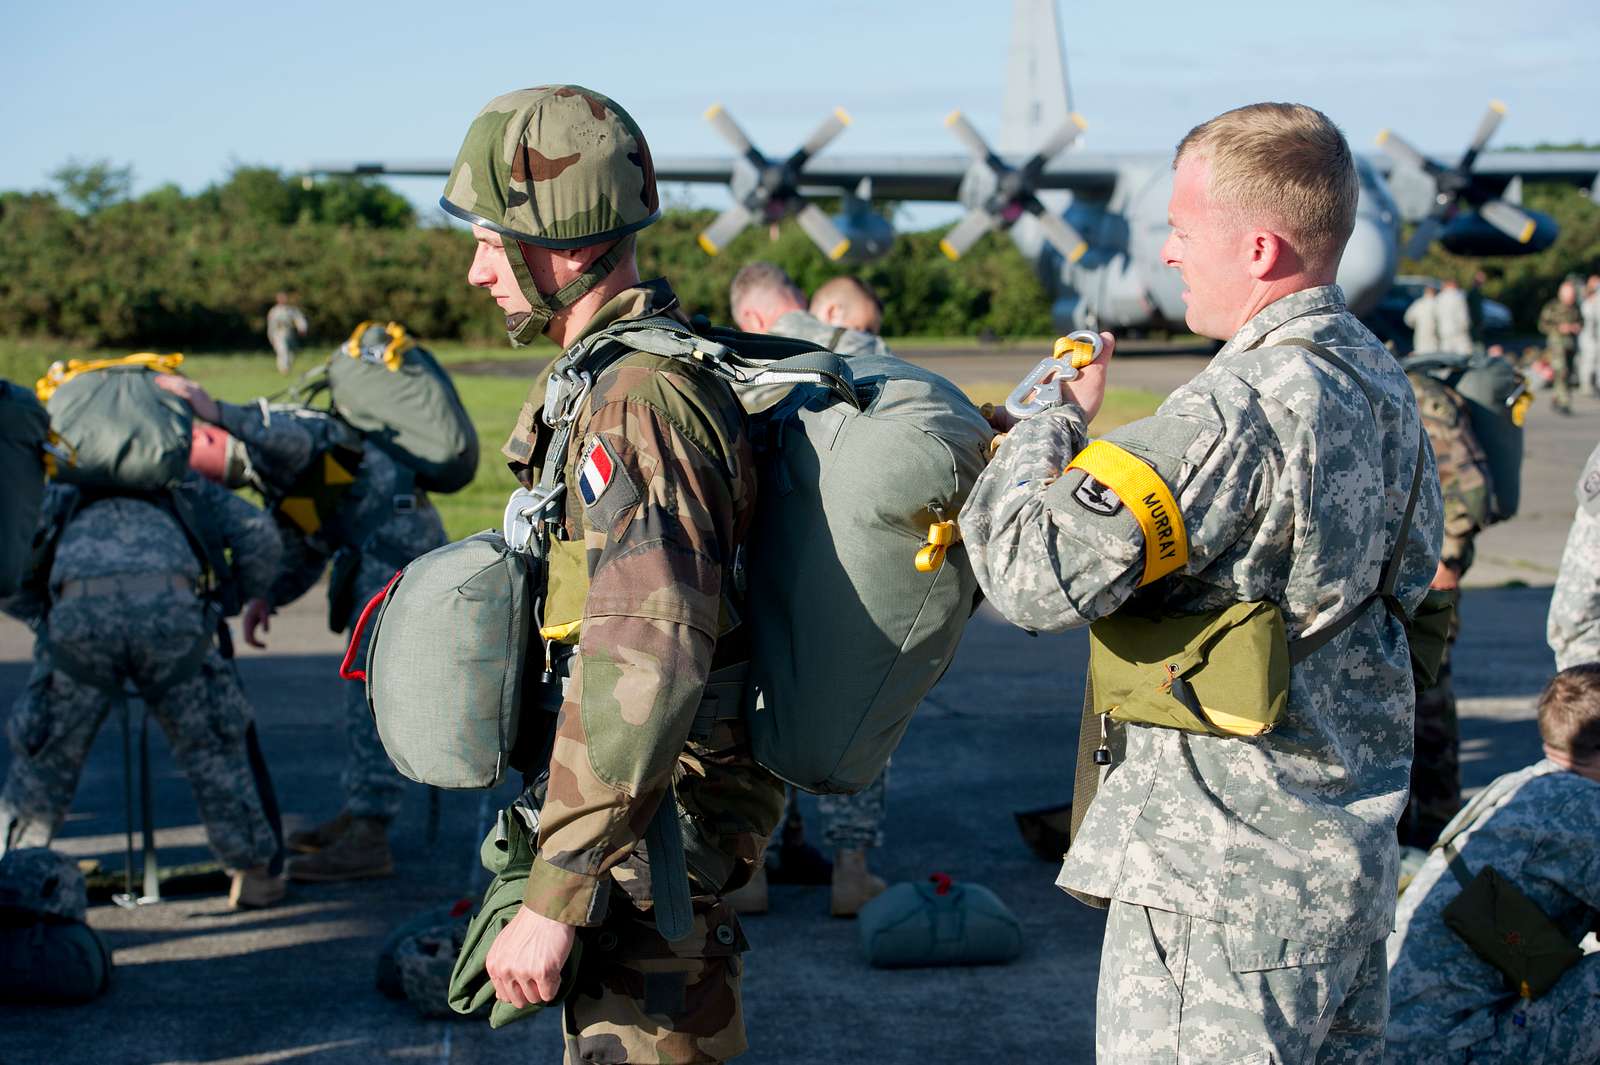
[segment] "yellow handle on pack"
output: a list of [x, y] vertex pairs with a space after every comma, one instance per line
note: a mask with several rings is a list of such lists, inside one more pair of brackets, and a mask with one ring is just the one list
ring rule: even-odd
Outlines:
[[937, 571], [942, 565], [950, 546], [959, 539], [959, 530], [954, 521], [941, 521], [931, 524], [924, 543], [917, 553], [914, 565], [919, 573], [930, 573]]
[[[389, 339], [382, 356], [382, 362], [390, 372], [398, 372], [403, 362], [403, 355], [417, 344], [415, 340], [408, 336], [403, 326], [394, 322], [389, 322], [383, 328]], [[361, 338], [368, 329], [378, 325], [375, 321], [367, 320], [359, 323], [342, 349], [352, 358], [361, 358]]]
[[106, 369], [133, 366], [138, 366], [160, 373], [176, 373], [183, 360], [183, 355], [178, 353], [158, 354], [145, 352], [132, 354], [119, 358], [88, 360], [71, 359], [65, 362], [56, 361], [36, 383], [36, 394], [41, 402], [46, 402], [63, 385], [81, 374]]
[[1134, 516], [1144, 536], [1144, 569], [1138, 585], [1146, 585], [1180, 568], [1188, 561], [1189, 547], [1181, 513], [1169, 487], [1147, 463], [1109, 441], [1099, 440], [1092, 442], [1075, 457], [1062, 473], [1078, 468], [1112, 491]]

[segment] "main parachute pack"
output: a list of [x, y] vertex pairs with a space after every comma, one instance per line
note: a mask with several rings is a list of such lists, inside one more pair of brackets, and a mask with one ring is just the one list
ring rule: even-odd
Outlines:
[[[570, 371], [595, 378], [636, 352], [706, 366], [744, 390], [789, 383], [793, 391], [752, 419], [760, 481], [756, 516], [747, 547], [747, 596], [741, 606], [752, 652], [740, 699], [757, 760], [781, 778], [814, 792], [857, 792], [875, 778], [898, 743], [915, 708], [946, 669], [977, 599], [976, 580], [956, 540], [953, 520], [984, 463], [992, 429], [963, 393], [939, 376], [888, 355], [846, 360], [804, 342], [716, 329], [699, 335], [671, 318], [619, 321], [556, 365], [552, 393]], [[517, 741], [523, 702], [516, 668], [543, 619], [528, 609], [543, 588], [537, 572], [546, 562], [536, 538], [482, 534], [424, 556], [407, 567], [373, 607], [374, 631], [366, 668], [369, 701], [390, 757], [412, 779], [444, 787], [487, 787], [499, 782]], [[543, 504], [530, 492], [524, 511], [550, 503], [548, 485]], [[552, 444], [550, 464], [565, 450]], [[479, 649], [463, 656], [463, 642]]]
[[1510, 359], [1482, 354], [1460, 355], [1428, 355], [1410, 356], [1401, 364], [1408, 374], [1422, 374], [1449, 387], [1464, 403], [1473, 432], [1487, 459], [1491, 483], [1489, 518], [1496, 523], [1515, 516], [1519, 507], [1525, 412], [1532, 399], [1523, 376]]

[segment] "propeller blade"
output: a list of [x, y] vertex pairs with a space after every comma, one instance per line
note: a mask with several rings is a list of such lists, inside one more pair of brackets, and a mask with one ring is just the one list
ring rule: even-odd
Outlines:
[[699, 246], [709, 255], [715, 256], [735, 238], [754, 218], [754, 214], [744, 204], [735, 204], [719, 215], [698, 237]]
[[984, 139], [959, 110], [952, 112], [945, 120], [945, 124], [964, 145], [975, 158], [993, 163], [997, 162], [997, 158]]
[[939, 247], [946, 256], [953, 261], [957, 260], [962, 256], [985, 234], [995, 227], [999, 221], [996, 216], [980, 208], [971, 211], [960, 220], [940, 242]]
[[833, 112], [816, 128], [790, 159], [790, 167], [797, 169], [808, 159], [821, 151], [851, 123], [851, 117], [841, 108], [835, 108]]
[[1506, 202], [1518, 206], [1522, 204], [1524, 188], [1523, 176], [1519, 174], [1511, 178], [1500, 198]]
[[1537, 223], [1533, 218], [1519, 207], [1504, 200], [1491, 200], [1482, 204], [1478, 209], [1479, 215], [1493, 227], [1522, 244], [1528, 243], [1536, 233]]
[[847, 253], [850, 247], [850, 242], [825, 212], [814, 204], [808, 204], [797, 214], [797, 221], [801, 228], [831, 261], [837, 261]]
[[1039, 224], [1046, 238], [1069, 263], [1077, 263], [1088, 250], [1088, 245], [1077, 231], [1059, 215], [1049, 209], [1036, 199], [1032, 199], [1027, 208]]
[[1023, 171], [1031, 175], [1036, 175], [1050, 160], [1070, 146], [1086, 128], [1086, 123], [1082, 116], [1073, 112], [1062, 125], [1035, 153], [1024, 165]]
[[1431, 174], [1435, 173], [1441, 168], [1399, 135], [1385, 129], [1378, 134], [1377, 142], [1384, 152], [1396, 161], [1413, 167]]
[[1422, 258], [1443, 230], [1443, 224], [1436, 216], [1430, 215], [1422, 220], [1418, 225], [1407, 245], [1403, 254], [1405, 259], [1416, 260]]
[[1457, 168], [1464, 173], [1470, 170], [1478, 154], [1482, 151], [1504, 117], [1506, 112], [1505, 104], [1492, 100]]
[[754, 146], [742, 129], [721, 104], [715, 104], [704, 113], [705, 120], [740, 154], [750, 158], [758, 166], [765, 165], [765, 160], [761, 153]]

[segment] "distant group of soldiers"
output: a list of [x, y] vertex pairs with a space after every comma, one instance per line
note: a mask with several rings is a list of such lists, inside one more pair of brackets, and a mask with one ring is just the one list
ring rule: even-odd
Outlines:
[[[1190, 329], [1226, 342], [1209, 366], [1145, 418], [1091, 440], [1116, 345], [1111, 335], [1065, 387], [1063, 403], [1021, 420], [996, 411], [997, 448], [959, 515], [964, 552], [989, 603], [1030, 632], [1091, 626], [1096, 677], [1154, 677], [1115, 696], [1097, 679], [1084, 702], [1072, 838], [1057, 884], [1107, 914], [1094, 1024], [1101, 1061], [1510, 1061], [1600, 1061], [1600, 970], [1592, 954], [1512, 980], [1496, 909], [1461, 911], [1506, 880], [1574, 945], [1600, 907], [1600, 664], [1600, 620], [1600, 448], [1586, 470], [1550, 628], [1564, 667], [1539, 701], [1546, 760], [1501, 780], [1461, 812], [1450, 671], [1412, 664], [1433, 591], [1453, 594], [1471, 562], [1483, 465], [1457, 399], [1403, 369], [1349, 311], [1333, 276], [1353, 224], [1358, 184], [1349, 145], [1324, 114], [1300, 105], [1259, 103], [1197, 125], [1178, 147], [1165, 260], [1183, 276]], [[550, 542], [581, 546], [587, 582], [577, 623], [539, 634], [561, 708], [552, 722], [521, 898], [479, 953], [496, 1001], [512, 1011], [560, 1001], [568, 1061], [722, 1062], [746, 1050], [740, 990], [745, 942], [736, 906], [765, 908], [764, 865], [788, 867], [804, 838], [782, 783], [755, 761], [746, 720], [705, 710], [706, 681], [739, 651], [732, 626], [757, 483], [745, 409], [760, 402], [692, 364], [625, 357], [591, 378], [574, 359], [616, 322], [689, 319], [666, 282], [639, 279], [633, 241], [660, 213], [649, 149], [636, 123], [612, 100], [579, 86], [542, 86], [493, 99], [473, 121], [440, 203], [472, 226], [476, 249], [467, 279], [496, 298], [513, 344], [552, 339], [570, 376], [537, 385], [503, 451], [522, 486], [571, 485], [540, 518]], [[47, 842], [60, 823], [108, 699], [130, 683], [167, 727], [240, 905], [266, 905], [282, 894], [270, 790], [251, 761], [248, 707], [213, 637], [200, 558], [171, 508], [144, 499], [66, 500], [55, 558], [33, 580], [49, 610], [27, 614], [41, 634], [34, 676], [11, 718], [12, 767], [0, 798], [1, 845]], [[344, 627], [400, 566], [445, 541], [436, 511], [385, 454], [327, 413], [218, 402], [189, 380], [161, 378], [216, 435], [201, 465], [225, 483], [236, 468], [279, 504], [272, 518], [194, 475], [181, 486], [239, 563], [245, 638], [255, 643], [271, 609], [303, 594], [332, 560], [330, 615]], [[398, 787], [357, 686], [349, 686], [345, 809], [290, 840], [289, 875], [311, 880], [386, 874]], [[733, 281], [732, 314], [745, 331], [796, 336], [847, 356], [885, 353], [873, 293], [846, 279], [806, 296], [775, 266], [754, 264]], [[885, 777], [855, 798], [826, 801], [834, 912], [857, 909], [882, 887], [865, 858], [881, 838]], [[652, 878], [657, 813], [667, 801], [690, 853], [686, 933], [667, 939]], [[1157, 642], [1200, 618], [1205, 640], [1153, 665], [1117, 648], [1128, 627]], [[1437, 345], [1471, 343], [1466, 297], [1439, 295]], [[1434, 849], [1397, 906], [1398, 836]], [[353, 480], [329, 512], [318, 492]], [[573, 405], [557, 404], [563, 381], [582, 389]]]

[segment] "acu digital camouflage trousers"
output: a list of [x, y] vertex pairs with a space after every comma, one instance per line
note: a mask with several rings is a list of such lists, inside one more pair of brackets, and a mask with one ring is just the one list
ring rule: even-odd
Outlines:
[[1185, 915], [1111, 901], [1104, 939], [1096, 1005], [1096, 1060], [1119, 1065], [1188, 1065], [1194, 1063], [1361, 1065], [1380, 1062], [1388, 1011], [1388, 973], [1383, 939], [1362, 947], [1339, 949], [1293, 941]]
[[1588, 954], [1564, 975], [1544, 996], [1526, 1003], [1519, 1000], [1496, 1016], [1493, 1037], [1469, 1047], [1452, 1049], [1445, 1045], [1389, 1044], [1383, 1061], [1388, 1065], [1571, 1065], [1600, 1061], [1600, 954]]
[[634, 907], [624, 891], [614, 888], [608, 918], [597, 928], [583, 929], [584, 952], [573, 991], [563, 1006], [566, 1063], [650, 1062], [677, 1065], [726, 1061], [747, 1050], [741, 995], [742, 953], [749, 948], [731, 905], [717, 898], [693, 898], [694, 924], [691, 935], [672, 943], [660, 937], [651, 914]]
[[[174, 758], [188, 776], [212, 850], [226, 867], [240, 870], [269, 863], [279, 847], [250, 767], [245, 737], [253, 714], [228, 663], [212, 647], [197, 672], [149, 700], [148, 708], [166, 733]], [[82, 768], [113, 701], [101, 688], [67, 675], [40, 650], [28, 686], [15, 704], [7, 729], [13, 758], [0, 797], [0, 825], [10, 825], [8, 846], [46, 845], [59, 827], [75, 793]], [[169, 681], [175, 668], [207, 632], [207, 616], [193, 595], [168, 591], [154, 596], [86, 595], [58, 602], [47, 619], [49, 642], [70, 646], [102, 682], [152, 690]]]
[[[346, 727], [347, 751], [342, 777], [347, 809], [354, 816], [377, 818], [389, 823], [397, 816], [401, 806], [405, 784], [383, 747], [367, 702], [365, 684], [340, 680], [342, 709]], [[381, 592], [394, 574], [394, 567], [372, 558], [363, 558], [355, 585], [354, 606], [345, 630], [346, 637], [353, 631], [362, 609], [371, 598]], [[364, 666], [371, 632], [370, 627], [363, 635], [356, 662]]]

